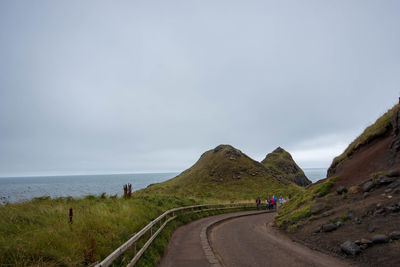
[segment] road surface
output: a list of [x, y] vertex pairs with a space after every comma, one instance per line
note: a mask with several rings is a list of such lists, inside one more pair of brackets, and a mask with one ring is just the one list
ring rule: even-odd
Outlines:
[[246, 211], [219, 215], [203, 218], [180, 227], [173, 234], [166, 251], [159, 265], [161, 267], [187, 267], [222, 266], [231, 267], [240, 266], [242, 267], [249, 266], [349, 266], [347, 263], [328, 255], [310, 249], [298, 243], [294, 242], [274, 228], [270, 226], [273, 219], [273, 213], [261, 213], [253, 211]]

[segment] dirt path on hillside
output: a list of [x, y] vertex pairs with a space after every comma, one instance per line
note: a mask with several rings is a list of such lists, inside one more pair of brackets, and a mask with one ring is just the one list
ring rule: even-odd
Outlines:
[[[168, 245], [166, 252], [159, 265], [163, 267], [176, 267], [191, 266], [195, 267], [212, 266], [299, 266], [348, 266], [348, 264], [336, 258], [310, 249], [300, 244], [294, 242], [269, 225], [273, 218], [273, 214], [269, 213], [265, 213], [254, 215], [254, 211], [251, 212], [239, 212], [214, 216], [201, 219], [180, 227], [175, 231]], [[250, 215], [252, 216], [238, 217], [244, 215]]]

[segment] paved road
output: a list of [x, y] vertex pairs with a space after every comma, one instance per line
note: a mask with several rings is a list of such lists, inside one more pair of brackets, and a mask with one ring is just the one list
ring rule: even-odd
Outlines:
[[264, 213], [242, 217], [236, 217], [247, 215], [254, 214], [254, 211], [247, 211], [213, 216], [200, 219], [178, 228], [174, 233], [159, 266], [164, 267], [179, 267], [230, 266], [333, 266], [348, 266], [344, 262], [319, 252], [310, 249], [292, 241], [268, 225], [273, 220], [273, 213]]

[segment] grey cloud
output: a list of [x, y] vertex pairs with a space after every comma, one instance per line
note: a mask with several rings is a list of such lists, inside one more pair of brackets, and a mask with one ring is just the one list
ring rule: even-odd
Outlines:
[[[0, 114], [0, 176], [52, 172], [107, 172], [180, 171], [190, 166], [204, 151], [222, 143], [230, 143], [249, 155], [260, 160], [277, 146], [294, 151], [302, 166], [328, 167], [330, 159], [319, 161], [309, 156], [313, 151], [327, 155], [348, 143], [365, 127], [395, 103], [400, 93], [399, 57], [400, 33], [399, 3], [395, 1], [284, 1], [254, 1], [250, 3], [235, 1], [81, 1], [54, 2], [50, 1], [3, 1], [0, 5]], [[325, 152], [317, 151], [322, 146]]]

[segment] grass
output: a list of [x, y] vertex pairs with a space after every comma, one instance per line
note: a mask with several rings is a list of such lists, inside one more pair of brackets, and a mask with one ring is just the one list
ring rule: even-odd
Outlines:
[[353, 153], [363, 145], [367, 144], [379, 137], [387, 133], [392, 127], [392, 120], [393, 114], [398, 111], [400, 107], [399, 103], [386, 112], [386, 113], [376, 120], [376, 122], [365, 129], [363, 133], [354, 140], [346, 149], [342, 154], [338, 156], [334, 159], [330, 168], [328, 169], [333, 169], [335, 168], [351, 157]]
[[[184, 200], [173, 196], [161, 195], [140, 194], [134, 193], [131, 199], [123, 199], [103, 194], [99, 196], [90, 195], [80, 199], [74, 199], [70, 197], [52, 199], [48, 197], [36, 198], [28, 202], [11, 204], [0, 206], [0, 266], [86, 266], [103, 259], [151, 221], [167, 210], [176, 207], [199, 204], [200, 202], [189, 197]], [[177, 226], [202, 217], [232, 211], [211, 211], [182, 216], [167, 225], [139, 260], [139, 266], [155, 266], [161, 257], [171, 235]], [[115, 266], [126, 265], [132, 257], [129, 252], [127, 252], [115, 262]], [[69, 222], [69, 210], [72, 206], [74, 214], [72, 226]], [[138, 247], [142, 246], [147, 239], [143, 238], [138, 241]], [[227, 200], [213, 200], [217, 202], [230, 202]]]
[[305, 177], [305, 175], [301, 168], [297, 165], [289, 153], [280, 147], [279, 147], [272, 152], [268, 154], [265, 159], [261, 162], [264, 166], [273, 172], [286, 179], [293, 181], [296, 176], [301, 176], [301, 175]]
[[[38, 198], [29, 202], [4, 205], [0, 207], [0, 260], [1, 266], [26, 266], [35, 265], [58, 266], [83, 266], [94, 261], [104, 258], [129, 238], [135, 232], [139, 230], [164, 211], [175, 207], [195, 204], [194, 200], [183, 200], [169, 196], [140, 196], [127, 200], [103, 196], [89, 196], [82, 199], [62, 198], [53, 199], [47, 198]], [[69, 224], [68, 212], [70, 207], [74, 209], [73, 225]]]
[[321, 183], [314, 185], [302, 192], [297, 193], [293, 198], [280, 207], [275, 217], [275, 222], [277, 226], [289, 230], [293, 228], [288, 226], [298, 223], [301, 219], [307, 218], [311, 216], [310, 208], [313, 203], [316, 197], [321, 197], [326, 196], [330, 194], [330, 190], [336, 181], [341, 179], [337, 177], [333, 177], [328, 179]]
[[280, 182], [272, 176], [266, 168], [260, 163], [253, 160], [244, 154], [230, 146], [219, 146], [220, 150], [211, 150], [204, 153], [196, 164], [176, 177], [162, 183], [152, 185], [138, 192], [140, 194], [166, 194], [175, 196], [181, 198], [193, 197], [193, 198], [208, 202], [215, 200], [225, 200], [232, 202], [243, 200], [249, 200], [253, 201], [257, 197], [264, 197], [272, 195], [286, 196], [295, 194], [303, 189], [296, 185], [285, 181]]

